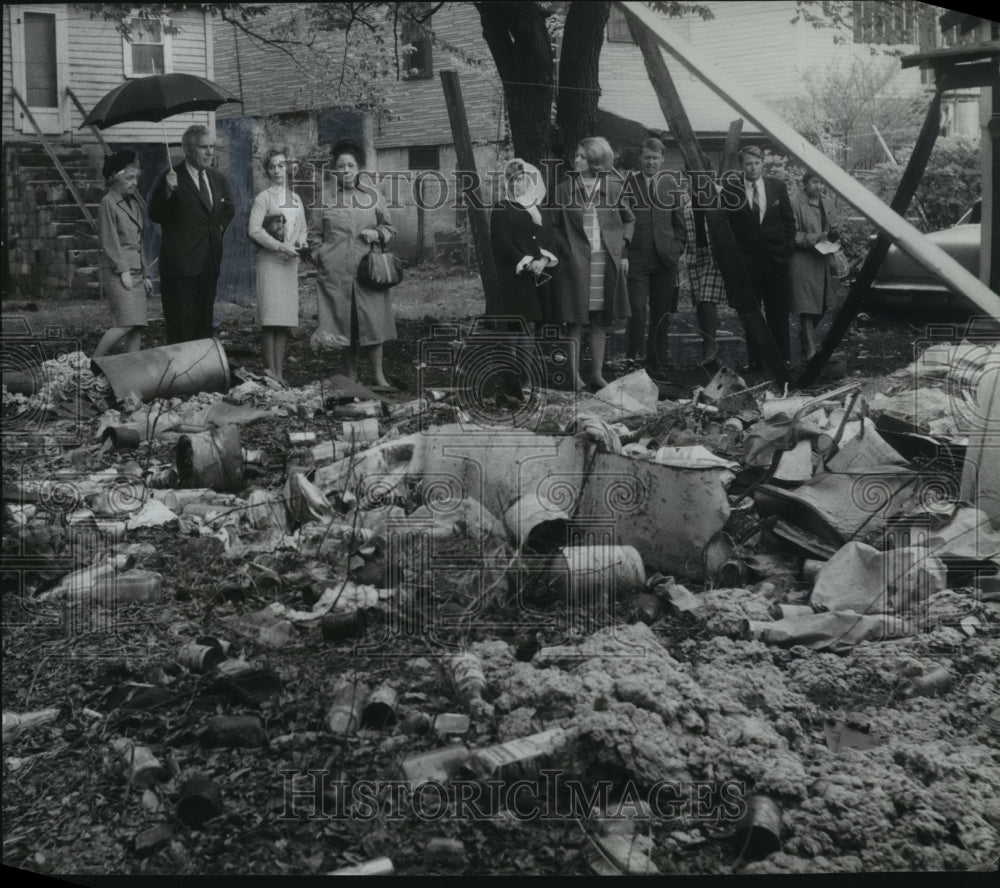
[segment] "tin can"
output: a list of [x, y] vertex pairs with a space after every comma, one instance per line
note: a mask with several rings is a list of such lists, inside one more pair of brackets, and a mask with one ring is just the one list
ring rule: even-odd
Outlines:
[[125, 738], [118, 738], [111, 741], [111, 746], [120, 759], [122, 769], [129, 782], [140, 788], [147, 788], [158, 782], [164, 782], [170, 778], [167, 770], [159, 761], [148, 747], [135, 744], [132, 740]]
[[382, 406], [380, 401], [372, 400], [366, 401], [356, 401], [352, 403], [333, 405], [331, 412], [333, 417], [339, 419], [360, 419], [377, 417], [381, 414]]
[[181, 785], [176, 810], [177, 819], [190, 828], [197, 829], [205, 822], [222, 814], [222, 800], [220, 787], [210, 779], [196, 778], [187, 781]]
[[335, 642], [359, 637], [364, 635], [367, 627], [367, 618], [363, 609], [351, 612], [331, 613], [326, 614], [321, 618], [320, 627], [324, 640]]
[[750, 798], [747, 813], [744, 821], [745, 827], [739, 834], [746, 837], [743, 841], [743, 858], [752, 861], [761, 860], [781, 847], [780, 835], [783, 822], [783, 812], [777, 801], [767, 795], [755, 795]]
[[647, 593], [642, 593], [637, 596], [635, 604], [637, 617], [642, 622], [650, 626], [659, 619], [663, 611], [663, 601], [659, 596]]
[[427, 713], [421, 712], [414, 712], [407, 715], [402, 724], [403, 729], [405, 733], [419, 736], [428, 734], [433, 729], [434, 721]]
[[286, 442], [289, 446], [304, 445], [314, 445], [317, 441], [317, 435], [315, 431], [290, 431], [286, 433]]
[[377, 418], [372, 417], [353, 421], [346, 421], [342, 422], [341, 436], [343, 440], [349, 443], [358, 443], [376, 441], [379, 437], [379, 426]]
[[117, 450], [135, 449], [139, 447], [142, 442], [142, 437], [138, 429], [123, 426], [121, 427], [109, 427], [105, 429], [101, 440], [110, 440], [112, 447]]
[[214, 747], [245, 748], [267, 746], [267, 737], [260, 719], [256, 716], [234, 716], [223, 715], [210, 718], [201, 737], [203, 745]]
[[171, 467], [167, 467], [150, 473], [147, 477], [147, 485], [154, 489], [169, 489], [176, 488], [179, 483], [179, 476], [177, 470]]
[[326, 875], [335, 876], [349, 876], [394, 875], [394, 867], [390, 858], [384, 856], [361, 863], [330, 872]]
[[133, 569], [110, 575], [107, 579], [107, 588], [118, 603], [146, 603], [160, 601], [162, 593], [162, 575], [157, 572], [140, 569]]
[[797, 604], [775, 603], [771, 605], [769, 612], [771, 616], [777, 620], [815, 614], [812, 606], [805, 604]]
[[362, 714], [362, 724], [370, 727], [381, 728], [395, 724], [397, 716], [396, 711], [398, 696], [396, 691], [389, 684], [383, 684], [373, 690], [365, 702]]
[[443, 736], [454, 735], [464, 735], [469, 731], [470, 725], [470, 719], [468, 715], [457, 713], [442, 713], [435, 717], [433, 724], [433, 728], [435, 732]]
[[193, 673], [203, 674], [209, 671], [225, 659], [225, 655], [219, 647], [194, 643], [188, 643], [181, 647], [177, 656], [177, 663]]
[[324, 718], [324, 725], [331, 734], [348, 736], [354, 734], [361, 724], [363, 706], [368, 694], [368, 687], [364, 683], [349, 681], [340, 683], [335, 689], [332, 702]]

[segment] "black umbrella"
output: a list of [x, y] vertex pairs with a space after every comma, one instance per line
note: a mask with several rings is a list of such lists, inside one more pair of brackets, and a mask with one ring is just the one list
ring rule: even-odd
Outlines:
[[[223, 104], [241, 101], [226, 93], [221, 87], [209, 80], [195, 75], [182, 73], [167, 73], [132, 79], [115, 88], [101, 99], [85, 118], [81, 126], [95, 126], [102, 130], [118, 124], [135, 121], [160, 122], [171, 116], [196, 111], [213, 111]], [[168, 167], [170, 162], [169, 149], [167, 145]]]

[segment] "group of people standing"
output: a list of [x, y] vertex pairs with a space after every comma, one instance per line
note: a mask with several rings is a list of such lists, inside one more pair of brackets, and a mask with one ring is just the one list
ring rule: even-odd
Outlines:
[[[553, 207], [546, 209], [540, 171], [517, 158], [505, 170], [507, 197], [492, 214], [492, 244], [503, 300], [501, 311], [537, 323], [562, 324], [574, 345], [573, 370], [577, 387], [604, 387], [603, 367], [608, 328], [626, 326], [626, 361], [631, 367], [643, 366], [654, 379], [666, 376], [671, 318], [676, 311], [682, 282], [690, 292], [702, 340], [701, 364], [712, 373], [718, 368], [719, 307], [729, 302], [702, 207], [692, 207], [691, 196], [678, 179], [662, 170], [665, 146], [653, 137], [642, 144], [639, 172], [623, 176], [612, 170], [613, 151], [603, 137], [583, 138], [574, 155], [574, 175], [557, 187]], [[751, 146], [741, 151], [742, 192], [726, 200], [727, 218], [756, 297], [784, 361], [790, 358], [788, 313], [799, 314], [803, 356], [808, 359], [816, 352], [815, 327], [832, 300], [836, 284], [830, 252], [815, 250], [817, 243], [833, 244], [838, 238], [833, 205], [822, 192], [822, 182], [811, 172], [802, 178], [803, 191], [792, 202], [782, 181], [764, 175], [761, 149]], [[581, 375], [579, 357], [583, 328], [588, 326], [591, 357], [589, 380]], [[747, 337], [748, 372], [764, 369], [756, 348]]]
[[[303, 257], [317, 267], [319, 324], [311, 339], [314, 348], [344, 349], [347, 376], [357, 379], [357, 352], [362, 349], [370, 359], [376, 388], [392, 388], [383, 371], [382, 342], [395, 337], [395, 323], [388, 292], [367, 288], [356, 276], [358, 264], [372, 243], [388, 244], [395, 231], [383, 200], [352, 201], [358, 173], [365, 166], [365, 153], [354, 140], [342, 140], [333, 147], [333, 170], [323, 172], [322, 201], [307, 214], [301, 198], [292, 190], [293, 162], [284, 149], [269, 149], [262, 160], [268, 186], [254, 198], [246, 233], [256, 247], [257, 310], [262, 333], [262, 356], [265, 374], [282, 384], [288, 330], [299, 325], [299, 265]], [[212, 167], [214, 147], [207, 128], [193, 125], [182, 136], [184, 161], [160, 176], [152, 190], [148, 207], [138, 192], [139, 166], [135, 151], [112, 152], [105, 160], [103, 171], [108, 190], [100, 205], [101, 280], [114, 325], [101, 338], [93, 357], [104, 356], [122, 340], [127, 352], [139, 351], [152, 287], [143, 250], [147, 218], [161, 226], [160, 269], [161, 293], [168, 344], [212, 337], [214, 330], [213, 315], [223, 250], [223, 238], [237, 211], [227, 178]]]
[[[578, 388], [606, 386], [603, 371], [608, 330], [626, 324], [627, 361], [658, 378], [666, 374], [671, 316], [678, 308], [679, 274], [690, 289], [702, 337], [702, 364], [711, 371], [718, 365], [718, 308], [728, 300], [704, 216], [681, 183], [661, 170], [665, 146], [655, 138], [643, 143], [639, 173], [624, 177], [613, 170], [614, 153], [606, 139], [590, 136], [576, 146], [573, 173], [557, 187], [551, 206], [540, 170], [517, 158], [505, 165], [505, 195], [491, 215], [491, 244], [500, 283], [501, 303], [492, 310], [534, 324], [561, 324], [572, 343], [572, 380]], [[369, 358], [376, 388], [392, 389], [383, 369], [383, 343], [397, 334], [388, 290], [371, 289], [358, 279], [358, 265], [373, 245], [386, 245], [396, 232], [383, 198], [372, 188], [357, 200], [358, 176], [366, 167], [363, 149], [353, 140], [342, 140], [332, 147], [333, 170], [324, 170], [319, 199], [308, 211], [292, 188], [294, 161], [284, 149], [270, 149], [261, 160], [268, 186], [253, 199], [247, 231], [256, 248], [257, 301], [265, 373], [282, 385], [288, 329], [299, 324], [298, 274], [301, 260], [315, 265], [318, 282], [318, 325], [310, 340], [313, 348], [343, 350], [347, 376], [357, 379], [359, 351]], [[139, 351], [152, 284], [143, 251], [145, 217], [161, 226], [160, 277], [168, 344], [211, 337], [224, 234], [237, 209], [226, 177], [212, 168], [213, 145], [206, 127], [192, 126], [183, 135], [184, 160], [156, 180], [147, 206], [137, 191], [139, 170], [135, 152], [119, 151], [106, 158], [103, 172], [109, 189], [99, 208], [103, 287], [114, 321], [93, 354], [101, 357], [122, 340], [127, 351]], [[782, 181], [764, 176], [761, 150], [752, 146], [741, 151], [743, 193], [727, 204], [729, 222], [755, 294], [783, 359], [789, 359], [788, 311], [799, 313], [803, 355], [815, 353], [814, 329], [836, 287], [830, 252], [815, 247], [837, 241], [835, 211], [814, 174], [805, 174], [802, 193], [792, 202]], [[587, 327], [591, 359], [587, 380], [580, 370], [580, 346]], [[755, 346], [748, 339], [748, 371], [763, 368]]]

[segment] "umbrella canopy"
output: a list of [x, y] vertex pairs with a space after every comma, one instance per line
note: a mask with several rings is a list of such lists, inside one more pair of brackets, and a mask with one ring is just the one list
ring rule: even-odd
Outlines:
[[85, 118], [80, 128], [91, 125], [101, 129], [123, 123], [137, 121], [158, 122], [175, 115], [196, 111], [213, 111], [223, 104], [241, 101], [229, 95], [215, 83], [199, 76], [182, 73], [168, 73], [133, 79], [117, 87], [103, 97]]

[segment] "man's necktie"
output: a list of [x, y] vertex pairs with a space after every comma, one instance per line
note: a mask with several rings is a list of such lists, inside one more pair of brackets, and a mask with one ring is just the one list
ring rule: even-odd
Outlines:
[[752, 205], [755, 217], [761, 223], [762, 219], [760, 211], [760, 204], [759, 189], [756, 182], [753, 185], [753, 192]]
[[199, 174], [199, 183], [202, 196], [210, 208], [212, 205], [211, 193], [209, 189], [206, 172], [203, 169]]

